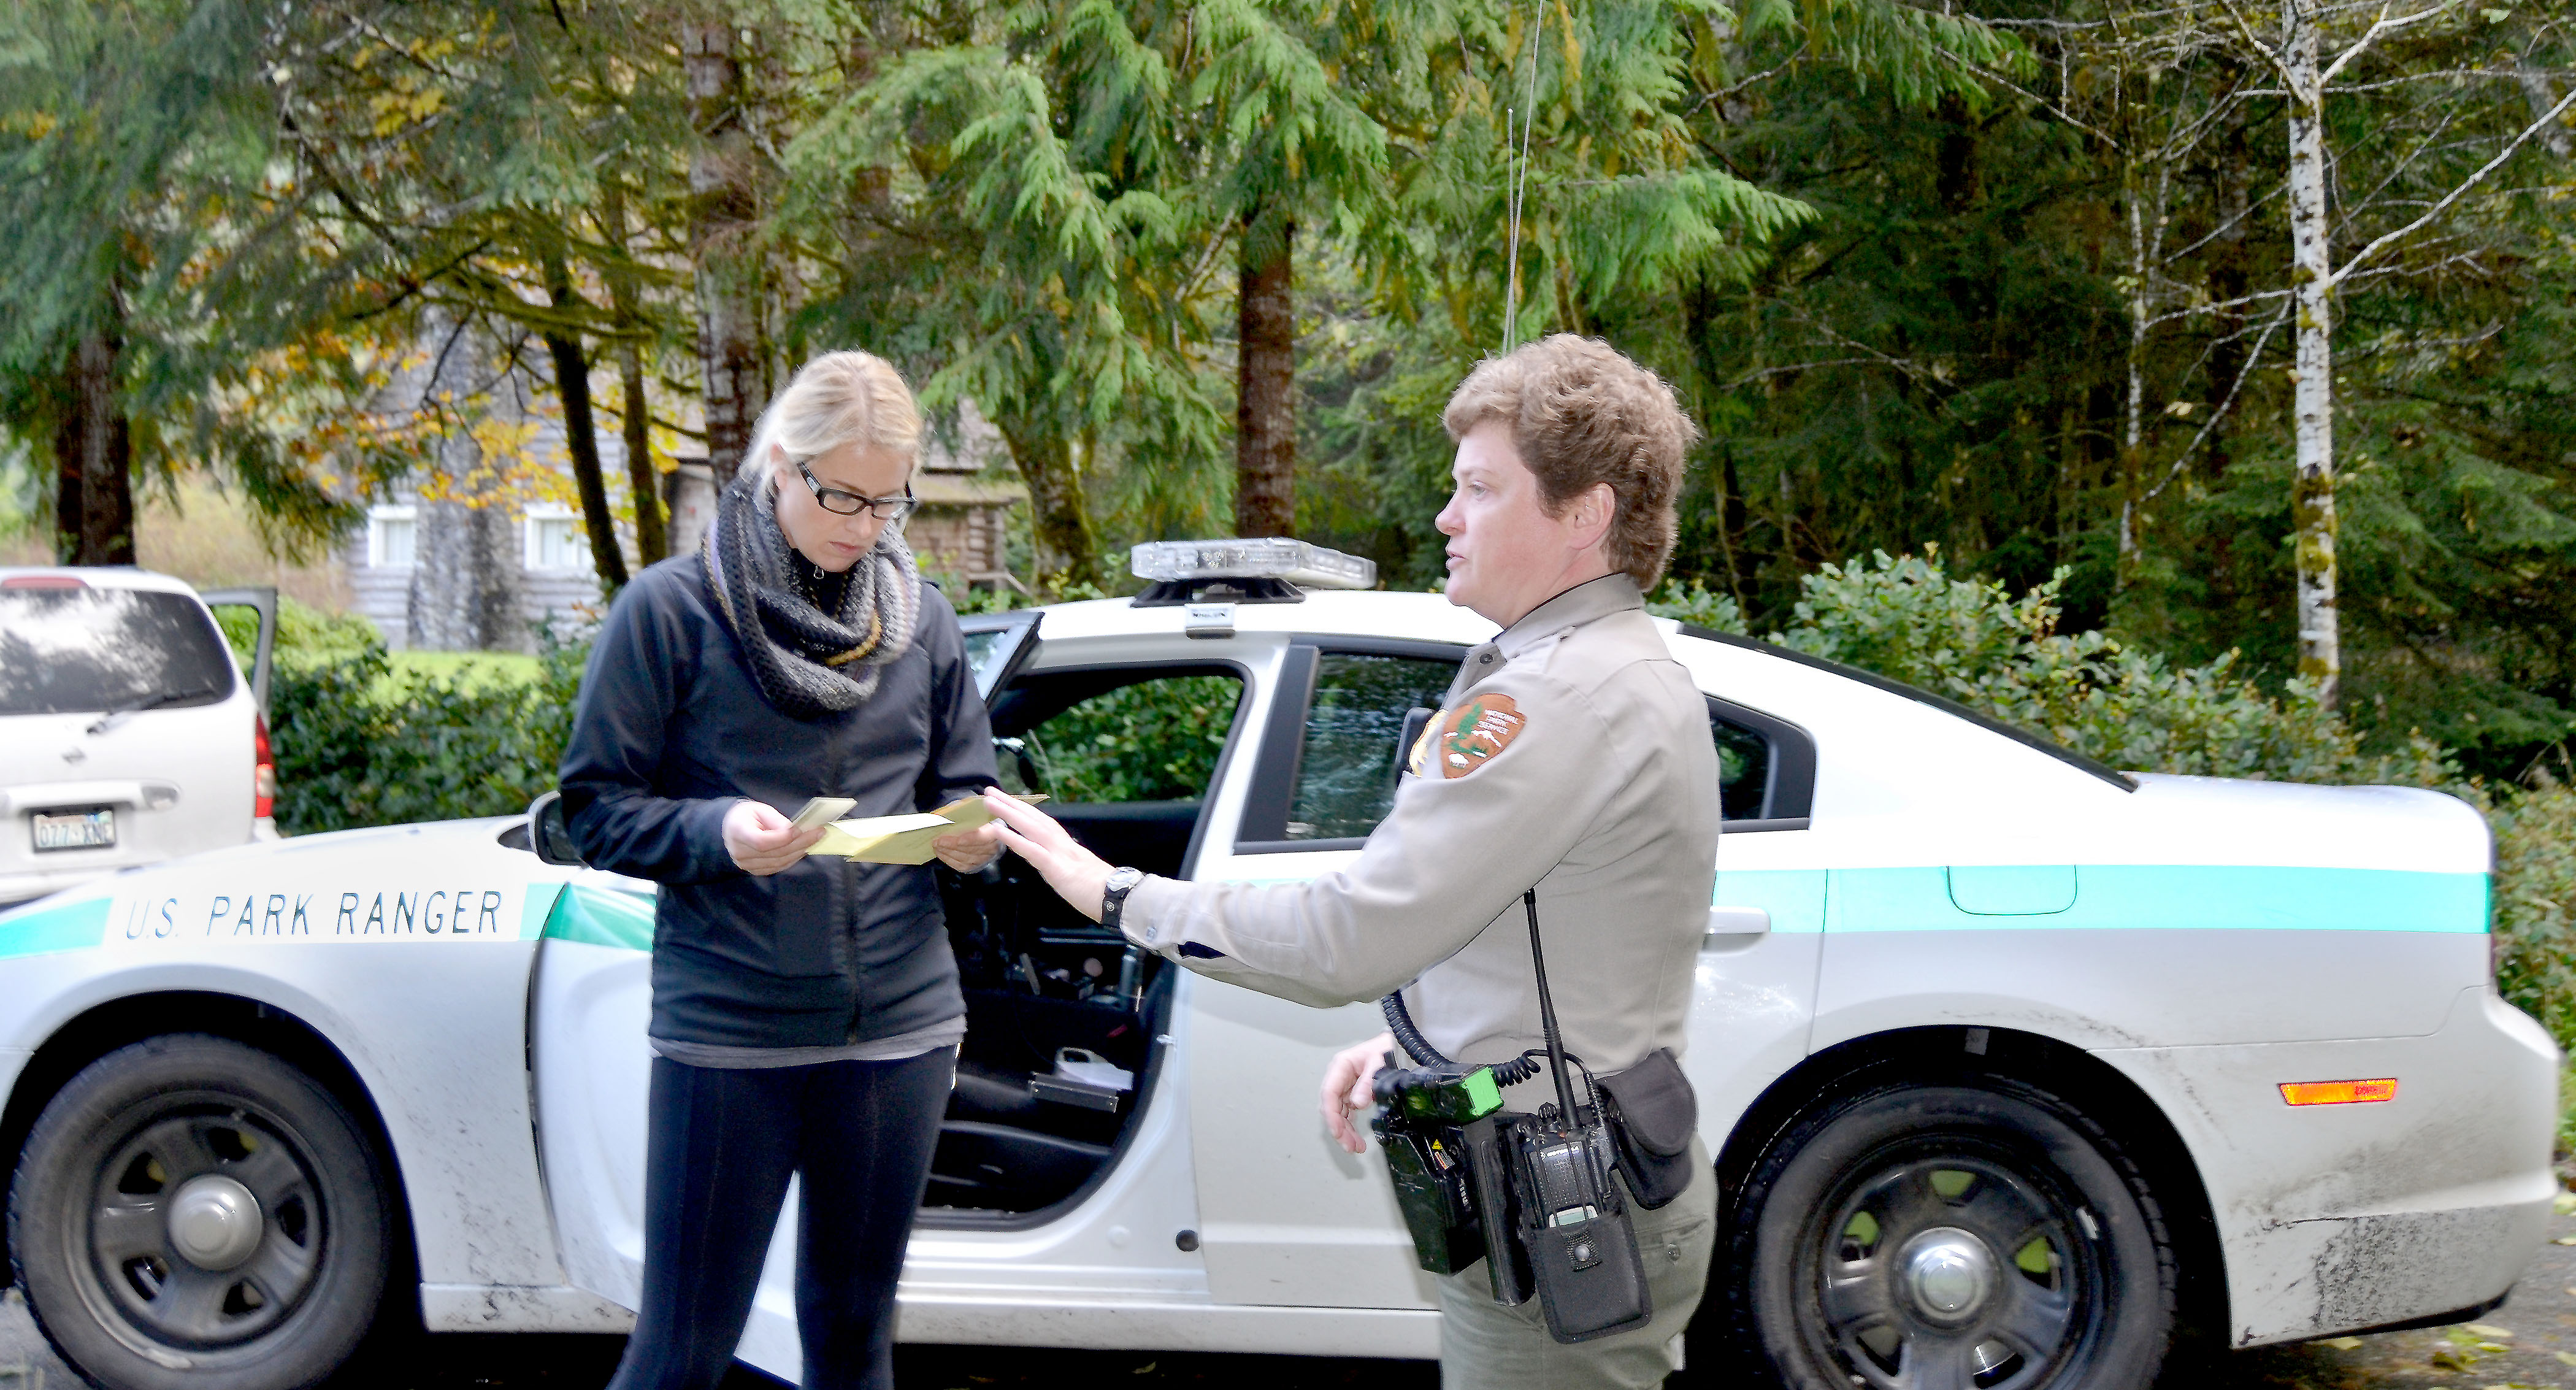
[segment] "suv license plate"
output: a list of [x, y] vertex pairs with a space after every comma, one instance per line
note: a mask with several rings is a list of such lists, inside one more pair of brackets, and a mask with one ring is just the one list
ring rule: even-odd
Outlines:
[[35, 813], [31, 818], [34, 851], [41, 852], [62, 850], [113, 847], [117, 842], [113, 809], [99, 809], [90, 811], [55, 814]]

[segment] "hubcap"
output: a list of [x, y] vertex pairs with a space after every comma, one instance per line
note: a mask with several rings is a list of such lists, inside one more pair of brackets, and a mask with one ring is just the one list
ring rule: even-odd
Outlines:
[[214, 1271], [230, 1270], [247, 1260], [259, 1246], [265, 1222], [256, 1198], [244, 1184], [221, 1174], [204, 1174], [182, 1185], [170, 1204], [169, 1235], [176, 1250], [199, 1268]]
[[283, 1127], [243, 1111], [182, 1102], [141, 1116], [125, 1138], [101, 1151], [87, 1223], [90, 1277], [97, 1297], [125, 1327], [129, 1344], [152, 1343], [189, 1350], [242, 1345], [275, 1328], [314, 1289], [324, 1261], [327, 1222], [314, 1176]]
[[2066, 1365], [2099, 1298], [2100, 1267], [2088, 1244], [2075, 1236], [2085, 1218], [2057, 1184], [1968, 1139], [1927, 1136], [1882, 1153], [1846, 1180], [1820, 1213], [1804, 1263], [1813, 1333], [1857, 1390], [2039, 1390]]
[[1957, 1322], [1973, 1316], [1992, 1291], [1997, 1264], [1984, 1243], [1971, 1234], [1953, 1227], [1939, 1227], [1924, 1232], [1908, 1244], [1899, 1261], [1907, 1294], [1926, 1317], [1937, 1322]]

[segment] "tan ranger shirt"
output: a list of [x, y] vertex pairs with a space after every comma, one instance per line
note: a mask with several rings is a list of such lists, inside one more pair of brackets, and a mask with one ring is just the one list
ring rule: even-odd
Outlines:
[[[1350, 867], [1308, 881], [1269, 884], [1143, 879], [1124, 904], [1121, 927], [1134, 943], [1209, 977], [1318, 1007], [1377, 999], [1400, 987], [1425, 1038], [1453, 1059], [1501, 1063], [1544, 1044], [1521, 894], [1535, 884], [1551, 993], [1567, 1049], [1600, 1074], [1628, 1068], [1657, 1046], [1683, 1051], [1686, 1008], [1710, 904], [1721, 814], [1719, 771], [1705, 701], [1648, 618], [1633, 580], [1616, 574], [1582, 584], [1544, 603], [1489, 643], [1472, 649], [1399, 785], [1392, 808]], [[1509, 1093], [1511, 1108], [1528, 1111], [1553, 1094], [1544, 1074]]]

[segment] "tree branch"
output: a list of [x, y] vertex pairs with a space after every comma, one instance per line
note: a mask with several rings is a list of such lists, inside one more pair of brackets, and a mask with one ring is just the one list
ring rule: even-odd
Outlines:
[[2384, 248], [2429, 224], [2507, 160], [2534, 135], [2554, 123], [2560, 115], [2576, 104], [2576, 88], [2572, 90], [2547, 112], [2527, 126], [2495, 156], [2416, 220], [2367, 244], [2328, 278], [2329, 287], [2336, 286]]
[[2164, 478], [2140, 499], [2141, 503], [2152, 501], [2180, 476], [2210, 433], [2232, 408], [2245, 383], [2254, 373], [2273, 333], [2287, 317], [2295, 302], [2286, 302], [2267, 324], [2246, 361], [2231, 384], [2227, 395], [2212, 412], [2210, 417], [2180, 453]]
[[2448, 0], [2438, 0], [2435, 4], [2392, 21], [2387, 18], [2384, 5], [2379, 19], [2361, 36], [2320, 73], [2316, 83], [2320, 93], [2348, 63], [2368, 49], [2383, 32], [2393, 32], [2445, 12], [2451, 7]]
[[2125, 150], [2125, 146], [2115, 137], [2085, 122], [2055, 103], [2027, 90], [2007, 78], [1941, 46], [1933, 45], [1936, 53], [1975, 75], [2001, 86], [2044, 108], [2065, 122], [2102, 140], [2112, 148]]

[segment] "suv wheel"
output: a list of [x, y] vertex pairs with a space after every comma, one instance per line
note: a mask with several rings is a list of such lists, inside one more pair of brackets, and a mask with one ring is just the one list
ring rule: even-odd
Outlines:
[[347, 1360], [373, 1323], [387, 1283], [391, 1231], [380, 1166], [349, 1112], [307, 1076], [268, 1052], [206, 1035], [172, 1035], [128, 1046], [86, 1067], [46, 1106], [28, 1139], [9, 1195], [10, 1249], [17, 1279], [40, 1326], [63, 1359], [109, 1390], [291, 1390], [320, 1382]]
[[2172, 1329], [2176, 1267], [2160, 1213], [2141, 1176], [2101, 1128], [2058, 1099], [2001, 1077], [1968, 1085], [1892, 1085], [1828, 1105], [1791, 1126], [1750, 1172], [1729, 1236], [1730, 1263], [1747, 1276], [1727, 1283], [1731, 1339], [1797, 1390], [2142, 1390], [2154, 1380]]

